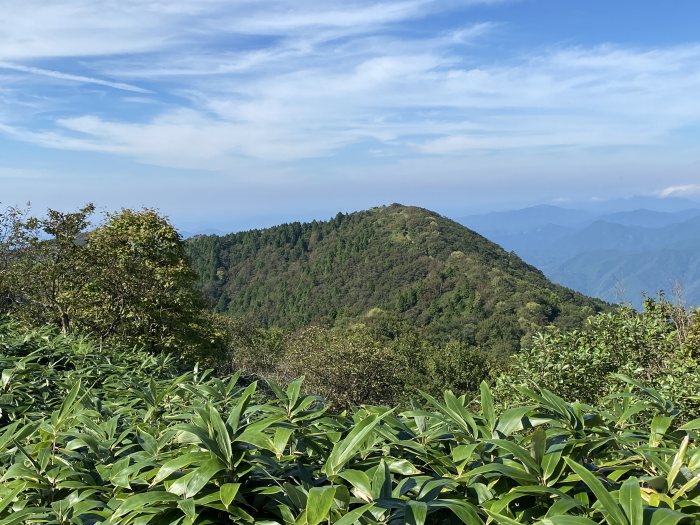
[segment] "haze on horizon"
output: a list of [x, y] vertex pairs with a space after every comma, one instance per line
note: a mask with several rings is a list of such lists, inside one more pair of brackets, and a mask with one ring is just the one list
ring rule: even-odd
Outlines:
[[248, 227], [396, 202], [414, 204], [457, 215], [533, 204], [622, 198], [637, 195], [700, 199], [700, 39], [697, 34], [700, 5], [692, 0], [672, 3], [594, 0], [585, 2], [482, 0], [242, 0], [124, 0], [118, 3], [101, 0], [5, 0], [0, 11], [0, 201], [7, 205], [31, 201], [36, 208], [76, 206], [90, 200], [103, 207], [156, 206], [183, 226]]

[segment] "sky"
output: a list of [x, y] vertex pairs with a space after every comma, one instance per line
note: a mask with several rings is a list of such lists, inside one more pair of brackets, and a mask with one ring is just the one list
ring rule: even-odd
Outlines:
[[627, 197], [633, 195], [700, 198], [700, 37], [698, 0], [393, 0], [3, 0], [0, 6], [0, 202], [6, 205], [31, 201], [34, 209], [73, 208], [90, 201], [104, 209], [155, 206], [183, 228], [243, 229], [399, 202], [455, 215], [543, 203]]

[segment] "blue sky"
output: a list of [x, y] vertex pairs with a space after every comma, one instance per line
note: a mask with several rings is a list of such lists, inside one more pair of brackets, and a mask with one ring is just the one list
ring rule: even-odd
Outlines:
[[0, 200], [7, 205], [31, 200], [36, 208], [77, 206], [89, 200], [107, 208], [156, 206], [185, 228], [212, 226], [235, 229], [395, 202], [415, 204], [454, 214], [548, 202], [643, 195], [700, 197], [700, 36], [697, 31], [700, 3], [694, 0], [668, 2], [576, 0], [119, 0], [4, 0], [0, 9]]

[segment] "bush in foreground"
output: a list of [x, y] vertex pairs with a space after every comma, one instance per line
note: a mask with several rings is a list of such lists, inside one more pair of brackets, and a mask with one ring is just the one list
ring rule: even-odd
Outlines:
[[27, 333], [6, 324], [0, 326], [0, 524], [24, 523], [127, 524], [374, 524], [541, 523], [545, 525], [629, 525], [697, 523], [700, 512], [700, 478], [699, 419], [679, 426], [677, 411], [651, 391], [641, 398], [629, 388], [611, 398], [606, 409], [595, 411], [586, 405], [568, 404], [548, 391], [521, 391], [528, 403], [497, 413], [488, 387], [482, 386], [479, 412], [468, 411], [469, 400], [446, 392], [442, 401], [426, 396], [426, 409], [402, 412], [367, 405], [351, 414], [330, 415], [317, 398], [300, 395], [300, 381], [292, 382], [284, 391], [272, 385], [273, 397], [263, 400], [256, 393], [256, 384], [241, 385], [236, 376], [224, 380], [194, 371], [180, 373], [170, 357], [133, 351], [99, 350], [88, 341], [58, 335], [46, 329]]
[[[658, 390], [685, 412], [685, 417], [697, 417], [700, 413], [700, 337], [699, 314], [673, 304], [661, 297], [657, 300], [649, 299], [645, 300], [645, 311], [641, 313], [624, 308], [612, 313], [601, 314], [589, 318], [585, 327], [568, 331], [553, 328], [535, 337], [530, 349], [511, 356], [497, 383], [496, 393], [506, 398], [516, 384], [524, 386], [535, 384], [547, 388], [568, 399], [596, 404], [621, 388], [621, 382], [617, 376], [623, 374]], [[522, 395], [511, 396], [516, 401], [526, 401]]]

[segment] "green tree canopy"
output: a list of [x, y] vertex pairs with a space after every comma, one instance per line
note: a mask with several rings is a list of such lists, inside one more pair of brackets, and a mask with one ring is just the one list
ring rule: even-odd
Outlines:
[[151, 209], [137, 211], [126, 209], [117, 213], [107, 214], [103, 225], [88, 233], [85, 249], [90, 265], [91, 278], [82, 290], [83, 308], [80, 313], [82, 325], [101, 338], [114, 337], [128, 344], [142, 344], [149, 348], [171, 348], [196, 338], [200, 328], [202, 304], [194, 287], [195, 276], [190, 267], [185, 254], [181, 237], [167, 219]]
[[75, 331], [92, 333], [101, 341], [109, 337], [127, 345], [143, 345], [150, 349], [183, 349], [196, 342], [201, 346], [210, 336], [205, 325], [202, 305], [195, 287], [195, 276], [190, 268], [181, 236], [165, 217], [151, 209], [136, 210], [125, 209], [115, 213], [106, 213], [100, 226], [89, 231], [91, 217], [95, 206], [89, 204], [75, 212], [48, 211], [45, 217], [29, 218], [20, 209], [12, 208], [0, 215], [0, 260], [2, 275], [0, 282], [6, 310], [11, 309], [14, 316], [28, 325], [57, 324], [64, 333]]

